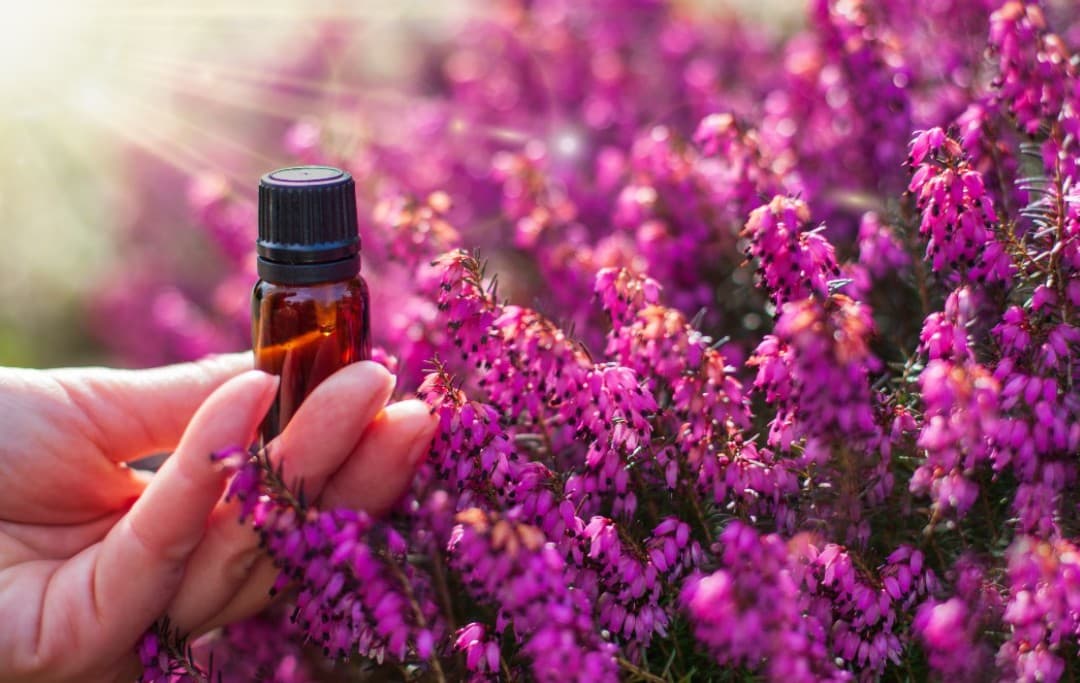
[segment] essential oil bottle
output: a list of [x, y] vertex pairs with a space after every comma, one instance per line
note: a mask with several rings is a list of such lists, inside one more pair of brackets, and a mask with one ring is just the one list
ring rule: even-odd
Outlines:
[[366, 283], [359, 274], [360, 256], [354, 180], [346, 171], [321, 165], [284, 168], [262, 176], [259, 187], [257, 258], [259, 279], [252, 293], [252, 333], [256, 369], [281, 376], [278, 395], [260, 430], [260, 445], [264, 445], [282, 431], [300, 405], [317, 385], [344, 365], [370, 357], [369, 297]]

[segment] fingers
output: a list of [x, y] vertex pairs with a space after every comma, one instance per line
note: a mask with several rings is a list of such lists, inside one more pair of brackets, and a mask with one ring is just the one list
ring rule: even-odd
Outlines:
[[438, 423], [427, 405], [417, 399], [392, 404], [372, 423], [355, 451], [327, 483], [320, 501], [320, 508], [346, 507], [363, 510], [377, 515], [386, 512], [403, 494], [412, 478], [417, 465], [426, 454]]
[[[393, 390], [394, 379], [383, 366], [369, 361], [348, 365], [319, 385], [303, 403], [281, 435], [269, 445], [271, 461], [282, 463], [286, 481], [302, 481], [305, 493], [311, 501], [318, 497], [326, 480], [356, 448], [369, 424], [382, 409]], [[231, 503], [217, 508], [205, 538], [190, 560], [183, 584], [169, 608], [170, 618], [183, 629], [191, 629], [213, 617], [247, 581], [252, 566], [259, 556], [256, 536], [249, 527], [238, 523], [238, 508]]]
[[[318, 504], [319, 508], [345, 507], [364, 510], [374, 514], [384, 513], [398, 500], [408, 487], [416, 467], [426, 454], [438, 420], [431, 415], [428, 406], [419, 401], [409, 400], [387, 406], [370, 425], [354, 451], [342, 466], [328, 481]], [[255, 562], [249, 576], [235, 593], [227, 606], [219, 612], [213, 620], [198, 627], [200, 632], [255, 614], [270, 602], [269, 591], [279, 571], [268, 558], [259, 551], [249, 559]]]
[[208, 458], [211, 453], [229, 446], [248, 444], [274, 397], [278, 378], [252, 370], [225, 383], [206, 400], [192, 418], [175, 454], [164, 464], [140, 498], [98, 546], [94, 546], [62, 566], [46, 592], [41, 614], [41, 636], [38, 653], [62, 652], [72, 640], [72, 629], [79, 630], [79, 641], [98, 654], [120, 652], [131, 647], [137, 638], [164, 610], [180, 583], [186, 560], [203, 535], [209, 515], [223, 492], [226, 474]]
[[392, 392], [396, 381], [384, 366], [368, 361], [347, 365], [318, 386], [300, 407], [281, 435], [271, 443], [269, 455], [273, 463], [282, 462], [287, 481], [299, 480], [303, 482], [305, 493], [313, 500], [320, 494], [327, 478], [337, 470], [357, 445], [368, 426], [384, 407]]
[[229, 379], [252, 367], [251, 353], [238, 353], [211, 357], [195, 362], [145, 370], [120, 370], [104, 368], [75, 368], [51, 370], [47, 373], [63, 387], [65, 397], [87, 418], [89, 435], [102, 451], [116, 462], [125, 462], [141, 456], [174, 448], [195, 411], [211, 393]]

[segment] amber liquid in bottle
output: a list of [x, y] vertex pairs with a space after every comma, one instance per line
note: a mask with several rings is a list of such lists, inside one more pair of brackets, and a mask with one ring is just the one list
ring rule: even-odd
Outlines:
[[260, 427], [261, 444], [265, 445], [278, 434], [291, 419], [301, 403], [315, 387], [341, 367], [370, 357], [368, 288], [361, 276], [344, 281], [298, 286], [272, 283], [261, 279], [254, 287], [252, 299], [253, 341], [256, 369], [280, 376], [278, 396]]

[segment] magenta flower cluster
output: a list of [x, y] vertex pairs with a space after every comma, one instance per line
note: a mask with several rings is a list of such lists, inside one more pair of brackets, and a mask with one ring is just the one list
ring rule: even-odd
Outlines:
[[[218, 456], [234, 473], [230, 491], [281, 572], [272, 611], [205, 636], [190, 651], [163, 625], [138, 646], [148, 680], [222, 679], [507, 681], [870, 680], [1058, 681], [1080, 668], [1080, 76], [1080, 5], [1052, 0], [811, 0], [800, 27], [781, 29], [658, 0], [491, 0], [488, 8], [447, 39], [420, 38], [397, 97], [317, 101], [334, 121], [298, 120], [268, 141], [303, 162], [341, 164], [355, 173], [379, 359], [397, 372], [400, 395], [416, 392], [440, 422], [434, 442], [408, 493], [386, 517], [312, 507], [268, 454], [235, 450]], [[132, 262], [148, 264], [99, 296], [103, 338], [130, 362], [153, 362], [246, 345], [254, 207], [241, 190], [209, 172], [191, 180], [189, 215], [222, 267], [193, 275], [169, 261], [169, 233], [133, 225]], [[329, 77], [324, 59], [269, 66], [285, 83]], [[347, 152], [333, 142], [351, 122], [356, 132]], [[164, 171], [140, 175], [135, 184], [172, 181]], [[379, 76], [354, 74], [375, 91]]]

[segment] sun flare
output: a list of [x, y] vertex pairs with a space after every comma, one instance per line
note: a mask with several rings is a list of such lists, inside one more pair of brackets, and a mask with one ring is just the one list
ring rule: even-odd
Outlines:
[[[321, 120], [326, 128], [326, 113], [337, 100], [383, 97], [394, 106], [407, 106], [391, 92], [359, 91], [346, 70], [329, 63], [328, 70], [343, 76], [308, 80], [275, 67], [327, 48], [323, 61], [377, 68], [394, 61], [392, 41], [403, 33], [389, 28], [403, 19], [443, 20], [455, 11], [418, 0], [404, 0], [388, 8], [371, 1], [307, 0], [266, 0], [257, 4], [238, 0], [192, 0], [182, 3], [149, 0], [0, 0], [0, 199], [0, 233], [8, 253], [2, 282], [50, 293], [49, 301], [75, 301], [83, 281], [100, 276], [114, 268], [116, 229], [135, 200], [123, 182], [122, 168], [144, 158], [188, 176], [211, 170], [237, 188], [247, 188], [260, 171], [286, 161], [281, 145], [265, 146], [265, 126], [283, 127], [299, 120]], [[16, 297], [0, 311], [0, 326], [64, 313], [46, 313], [36, 298]], [[327, 26], [348, 27], [349, 43], [323, 46], [318, 38]]]

